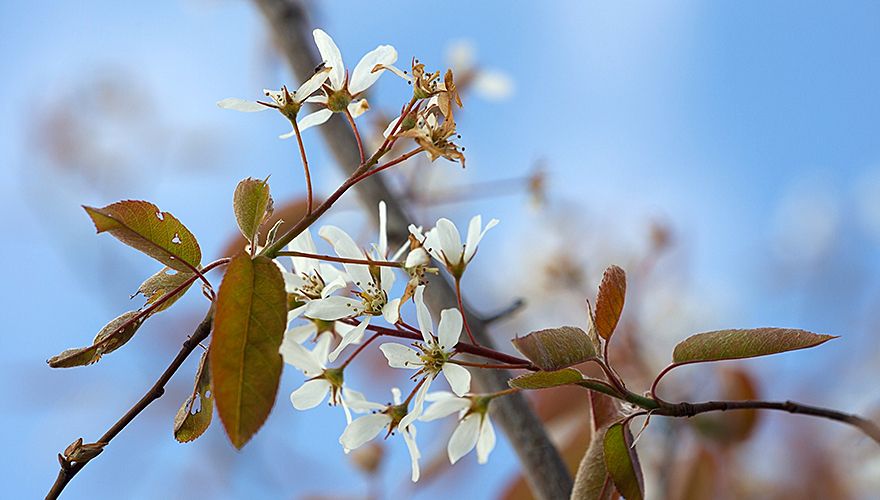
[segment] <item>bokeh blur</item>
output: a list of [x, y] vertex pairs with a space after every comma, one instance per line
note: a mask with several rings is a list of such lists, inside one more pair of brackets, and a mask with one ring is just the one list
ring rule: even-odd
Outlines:
[[[460, 222], [477, 213], [502, 220], [485, 240], [464, 284], [466, 297], [488, 314], [522, 298], [527, 306], [492, 330], [499, 342], [540, 327], [586, 324], [585, 300], [593, 297], [603, 268], [614, 262], [627, 270], [630, 281], [621, 341], [611, 353], [632, 386], [642, 391], [665, 364], [675, 343], [693, 332], [732, 327], [791, 326], [842, 337], [817, 349], [707, 368], [683, 368], [663, 382], [668, 398], [789, 398], [880, 418], [880, 137], [880, 4], [871, 1], [821, 2], [404, 2], [309, 2], [311, 22], [334, 36], [349, 64], [380, 43], [393, 44], [404, 62], [415, 56], [432, 67], [452, 65], [468, 77], [459, 126], [468, 159], [466, 170], [444, 160], [414, 162], [387, 174], [423, 225], [443, 215]], [[237, 180], [270, 175], [277, 204], [300, 200], [305, 190], [294, 142], [276, 139], [287, 127], [278, 115], [246, 115], [218, 109], [214, 102], [225, 97], [259, 98], [264, 87], [296, 86], [257, 8], [242, 0], [184, 0], [173, 2], [33, 2], [0, 1], [0, 96], [0, 205], [5, 216], [1, 367], [4, 498], [36, 498], [46, 493], [58, 469], [56, 454], [77, 437], [96, 438], [150, 386], [202, 315], [207, 303], [196, 291], [148, 322], [127, 346], [91, 367], [51, 370], [44, 360], [68, 347], [86, 345], [106, 321], [142, 302], [130, 296], [158, 265], [106, 235], [96, 235], [80, 204], [100, 206], [121, 199], [146, 199], [173, 213], [197, 235], [206, 258], [219, 257], [236, 232], [230, 204]], [[438, 423], [420, 432], [425, 478], [413, 487], [405, 448], [394, 439], [346, 457], [336, 442], [345, 422], [337, 408], [296, 412], [286, 399], [302, 377], [288, 369], [268, 425], [239, 453], [216, 424], [194, 443], [178, 444], [171, 435], [173, 415], [192, 387], [193, 358], [172, 382], [167, 393], [70, 484], [65, 498], [443, 498], [527, 498], [514, 454], [503, 438], [486, 466], [470, 455], [452, 469], [444, 457], [450, 429]], [[880, 488], [880, 453], [862, 435], [836, 423], [780, 414], [670, 422], [655, 418], [639, 441], [650, 498], [875, 498]], [[588, 443], [587, 401], [577, 392], [556, 391], [534, 399], [574, 468]], [[409, 87], [387, 74], [373, 89], [362, 127], [377, 133], [408, 97]], [[371, 398], [385, 397], [387, 385], [404, 382], [377, 353], [359, 359], [360, 386]], [[318, 134], [307, 130], [306, 140], [318, 193], [329, 193], [342, 179]], [[375, 232], [351, 195], [326, 218], [367, 239]]]

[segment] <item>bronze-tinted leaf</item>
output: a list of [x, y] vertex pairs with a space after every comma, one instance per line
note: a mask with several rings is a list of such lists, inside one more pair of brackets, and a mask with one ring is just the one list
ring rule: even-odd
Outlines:
[[513, 378], [508, 382], [511, 387], [528, 390], [537, 389], [542, 389], [577, 383], [583, 379], [582, 373], [576, 369], [572, 368], [567, 368], [557, 371], [540, 371], [526, 374]]
[[556, 371], [587, 361], [596, 357], [596, 353], [588, 335], [580, 328], [569, 326], [536, 331], [522, 337], [511, 340], [517, 350], [543, 371]]
[[[291, 200], [285, 203], [279, 203], [277, 208], [266, 223], [267, 226], [273, 227], [281, 221], [284, 221], [276, 228], [277, 234], [282, 234], [288, 229], [298, 222], [305, 215], [307, 208], [307, 203], [305, 198]], [[236, 255], [244, 249], [248, 242], [238, 231], [227, 243], [222, 252], [222, 256], [231, 257]], [[317, 199], [315, 202], [316, 206], [320, 203]]]
[[[193, 392], [181, 406], [174, 419], [174, 438], [180, 442], [190, 442], [201, 436], [210, 425], [213, 412], [213, 395], [211, 391], [211, 383], [208, 357], [209, 353], [205, 352], [200, 361], [195, 378], [195, 386]], [[200, 406], [195, 408], [197, 398]]]
[[[161, 270], [144, 281], [138, 288], [138, 293], [142, 294], [146, 299], [146, 305], [152, 305], [166, 294], [177, 288], [192, 278], [196, 274], [186, 271], [175, 271], [168, 267], [166, 267]], [[189, 290], [191, 284], [168, 299], [151, 312], [154, 314], [167, 309], [172, 305]]]
[[616, 489], [605, 465], [604, 450], [604, 438], [608, 427], [602, 427], [594, 432], [590, 444], [579, 465], [574, 481], [571, 500], [610, 500], [618, 498]]
[[644, 488], [642, 472], [635, 450], [632, 448], [633, 438], [629, 429], [619, 422], [610, 426], [604, 435], [604, 459], [606, 468], [613, 481], [616, 488], [625, 500], [640, 500], [644, 498]]
[[768, 355], [817, 346], [837, 336], [817, 334], [802, 330], [782, 328], [758, 328], [756, 329], [736, 329], [715, 331], [697, 334], [686, 339], [676, 346], [673, 353], [673, 362], [679, 364], [748, 358]]
[[50, 367], [57, 368], [64, 368], [89, 365], [98, 361], [103, 355], [114, 351], [129, 341], [144, 322], [145, 317], [139, 317], [140, 311], [129, 311], [116, 318], [103, 327], [96, 336], [91, 346], [66, 350], [58, 355], [54, 356], [47, 361]]
[[192, 233], [170, 213], [160, 211], [154, 204], [144, 201], [127, 200], [115, 203], [102, 208], [83, 207], [94, 223], [98, 233], [107, 232], [126, 244], [158, 260], [167, 266], [180, 271], [191, 272], [191, 267], [196, 268], [200, 265], [201, 253], [198, 243]]
[[620, 319], [624, 305], [626, 289], [626, 278], [624, 270], [617, 266], [613, 265], [606, 269], [600, 285], [596, 302], [595, 317], [595, 326], [600, 336], [606, 340], [610, 339]]
[[283, 365], [279, 350], [287, 322], [287, 296], [279, 267], [270, 259], [260, 256], [252, 259], [242, 252], [230, 262], [217, 295], [213, 334], [210, 349], [210, 367], [214, 397], [218, 412], [227, 434], [235, 447], [241, 448], [263, 424], [274, 404]]
[[267, 180], [260, 180], [248, 178], [239, 182], [234, 192], [233, 206], [236, 219], [241, 233], [249, 242], [253, 242], [261, 227], [271, 215], [273, 211], [273, 203]]

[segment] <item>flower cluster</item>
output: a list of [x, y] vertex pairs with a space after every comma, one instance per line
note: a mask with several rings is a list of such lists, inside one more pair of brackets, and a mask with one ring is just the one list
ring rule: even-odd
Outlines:
[[[432, 258], [458, 282], [475, 253], [481, 239], [498, 221], [493, 219], [483, 228], [480, 215], [471, 219], [464, 244], [456, 225], [443, 217], [429, 230], [411, 224], [409, 238], [398, 249], [389, 248], [386, 204], [379, 203], [379, 232], [375, 243], [364, 247], [339, 226], [325, 225], [316, 232], [333, 252], [321, 255], [309, 228], [300, 233], [277, 255], [289, 300], [288, 327], [280, 349], [282, 359], [305, 375], [305, 382], [289, 396], [295, 409], [308, 411], [326, 400], [343, 410], [347, 425], [338, 440], [346, 454], [382, 434], [401, 434], [412, 459], [412, 481], [418, 480], [420, 455], [416, 439], [416, 423], [458, 414], [460, 423], [449, 442], [449, 459], [453, 463], [476, 447], [479, 463], [484, 463], [496, 440], [488, 414], [489, 403], [495, 395], [471, 394], [471, 374], [466, 366], [478, 366], [461, 358], [469, 346], [476, 349], [476, 342], [463, 343], [461, 334], [468, 326], [459, 308], [442, 309], [436, 326], [426, 303], [427, 288], [426, 273], [440, 272], [432, 266]], [[363, 95], [386, 70], [404, 78], [413, 88], [412, 100], [385, 130], [383, 144], [373, 157], [380, 158], [401, 138], [411, 138], [418, 147], [411, 155], [423, 152], [433, 161], [441, 157], [464, 164], [463, 149], [452, 141], [458, 137], [452, 109], [462, 106], [452, 71], [425, 71], [425, 65], [413, 58], [410, 73], [396, 68], [397, 52], [391, 45], [381, 45], [366, 54], [349, 74], [337, 45], [323, 30], [312, 33], [323, 62], [310, 77], [292, 93], [285, 85], [278, 91], [265, 90], [270, 101], [221, 100], [219, 107], [247, 112], [277, 109], [292, 125], [293, 130], [281, 138], [298, 136], [301, 131], [325, 122], [335, 113], [344, 114], [361, 144], [353, 119], [370, 109]], [[378, 347], [390, 367], [410, 371], [413, 386], [406, 396], [395, 386], [390, 403], [372, 402], [349, 385], [347, 366], [379, 335], [405, 342], [384, 342]], [[418, 328], [409, 325], [404, 319], [408, 311], [403, 307], [411, 301]], [[429, 392], [438, 378], [445, 379], [451, 391]], [[300, 118], [301, 107], [308, 103], [319, 108]], [[361, 176], [371, 175], [362, 152]], [[365, 341], [367, 330], [374, 334]]]

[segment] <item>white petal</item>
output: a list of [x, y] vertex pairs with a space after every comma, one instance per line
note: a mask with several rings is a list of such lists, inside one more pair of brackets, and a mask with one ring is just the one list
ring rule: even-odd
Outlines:
[[221, 108], [244, 112], [258, 112], [266, 110], [270, 108], [257, 102], [234, 98], [226, 98], [215, 103]]
[[379, 222], [378, 245], [378, 250], [381, 258], [383, 259], [387, 258], [388, 245], [387, 228], [387, 208], [384, 201], [379, 201]]
[[391, 45], [380, 45], [375, 49], [367, 53], [363, 57], [358, 63], [351, 74], [349, 85], [349, 92], [354, 96], [362, 92], [374, 84], [384, 71], [383, 68], [373, 72], [375, 65], [390, 65], [397, 61], [397, 51]]
[[406, 258], [404, 266], [411, 269], [416, 267], [423, 266], [427, 266], [430, 262], [430, 258], [424, 248], [420, 247], [410, 251]]
[[365, 99], [361, 99], [352, 101], [347, 107], [348, 112], [352, 115], [353, 118], [356, 118], [363, 114], [370, 109], [369, 102]]
[[285, 284], [285, 289], [287, 293], [297, 293], [298, 291], [305, 283], [304, 279], [299, 275], [285, 271], [282, 271], [282, 276], [284, 280]]
[[446, 261], [451, 264], [456, 264], [461, 261], [462, 251], [462, 246], [458, 229], [455, 226], [450, 220], [442, 218], [437, 221], [436, 229], [440, 247]]
[[411, 369], [421, 369], [423, 364], [415, 350], [401, 344], [395, 343], [385, 343], [380, 346], [380, 349], [387, 359], [389, 364], [392, 368]]
[[468, 370], [462, 366], [447, 362], [443, 364], [442, 371], [450, 386], [453, 392], [459, 396], [462, 396], [467, 393], [470, 389], [471, 376]]
[[395, 387], [391, 387], [392, 396], [392, 400], [395, 406], [396, 405], [400, 405], [402, 400], [401, 396], [401, 392], [399, 388]]
[[[327, 241], [331, 245], [338, 256], [347, 259], [356, 259], [363, 260], [366, 256], [350, 235], [338, 227], [330, 225], [325, 225], [319, 231], [319, 236]], [[367, 265], [345, 263], [344, 267], [359, 288], [366, 291], [369, 286], [373, 283], [373, 278]]]
[[324, 367], [317, 361], [312, 353], [304, 347], [298, 343], [285, 340], [279, 349], [279, 351], [285, 363], [289, 364], [301, 371], [307, 376], [317, 376], [323, 371]]
[[447, 396], [438, 400], [426, 409], [423, 414], [418, 419], [422, 421], [431, 421], [445, 417], [469, 408], [472, 405], [470, 399], [457, 397], [453, 393], [444, 392]]
[[343, 409], [347, 424], [351, 424], [352, 420], [351, 411], [348, 404], [348, 401], [345, 395], [345, 390], [343, 387], [343, 394], [340, 398], [340, 403]]
[[332, 335], [324, 333], [317, 338], [315, 345], [311, 352], [314, 358], [321, 366], [326, 367], [329, 360], [330, 347], [333, 339]]
[[438, 338], [439, 344], [444, 351], [452, 351], [454, 347], [459, 341], [462, 329], [463, 321], [461, 312], [455, 308], [442, 310], [438, 330]]
[[451, 463], [454, 464], [461, 458], [472, 450], [476, 446], [478, 438], [480, 423], [480, 414], [472, 413], [463, 419], [453, 433], [447, 446], [448, 455]]
[[292, 125], [291, 124], [292, 129], [288, 132], [280, 135], [278, 137], [283, 140], [288, 139], [292, 137], [296, 134], [296, 130], [294, 129]]
[[309, 321], [308, 323], [288, 329], [285, 333], [284, 341], [291, 341], [301, 345], [304, 342], [310, 338], [317, 332], [317, 327], [313, 322]]
[[416, 288], [414, 295], [414, 301], [416, 305], [417, 319], [418, 324], [424, 340], [427, 344], [433, 342], [431, 331], [433, 327], [433, 320], [427, 307], [424, 302], [424, 295], [425, 285], [421, 285]]
[[403, 437], [410, 455], [412, 472], [411, 479], [413, 482], [417, 482], [420, 476], [419, 460], [421, 456], [416, 443], [416, 432], [415, 427], [410, 426], [402, 430]]
[[413, 78], [402, 70], [393, 65], [383, 65], [383, 69], [391, 72], [411, 84], [413, 82]]
[[[316, 254], [317, 250], [311, 235], [311, 231], [306, 229], [294, 238], [288, 245], [288, 250], [298, 252]], [[311, 275], [314, 271], [318, 270], [319, 262], [317, 259], [306, 257], [291, 257], [293, 268], [297, 274], [302, 274]]]
[[327, 33], [320, 29], [313, 30], [313, 36], [321, 57], [325, 65], [331, 68], [329, 79], [331, 83], [331, 87], [337, 90], [343, 88], [345, 77], [345, 69], [341, 54], [339, 49], [333, 40]]
[[363, 416], [355, 420], [347, 426], [340, 438], [339, 441], [346, 449], [355, 449], [378, 436], [381, 431], [390, 424], [391, 419], [387, 414], [380, 413]]
[[306, 307], [305, 316], [311, 318], [325, 320], [336, 320], [359, 315], [363, 310], [363, 305], [359, 300], [351, 298], [339, 296], [330, 296], [322, 299], [309, 302]]
[[322, 86], [322, 85], [328, 78], [332, 68], [326, 66], [325, 68], [315, 73], [294, 92], [294, 99], [298, 102], [302, 102]]
[[307, 115], [298, 121], [298, 126], [301, 132], [311, 127], [323, 124], [332, 116], [332, 112], [328, 109], [320, 109]]
[[343, 388], [343, 397], [346, 401], [349, 407], [354, 411], [360, 413], [376, 410], [381, 410], [385, 408], [385, 405], [378, 403], [367, 401], [364, 395], [358, 391], [344, 387]]
[[477, 215], [471, 219], [468, 231], [467, 243], [465, 248], [464, 259], [466, 263], [472, 259], [479, 243], [488, 230], [497, 225], [499, 221], [495, 219], [490, 220], [486, 226], [480, 233], [481, 220], [481, 216]]
[[384, 306], [382, 311], [384, 319], [389, 323], [393, 325], [397, 323], [399, 319], [400, 298], [395, 298], [390, 301]]
[[323, 288], [321, 294], [322, 298], [326, 298], [336, 291], [345, 288], [347, 285], [345, 278], [341, 275], [339, 275], [331, 281], [326, 283]]
[[406, 427], [419, 418], [422, 414], [424, 410], [424, 402], [428, 391], [434, 379], [434, 375], [428, 375], [415, 395], [412, 409], [401, 419], [400, 424], [401, 427]]
[[329, 361], [334, 362], [345, 348], [352, 344], [359, 343], [363, 338], [365, 330], [369, 323], [369, 316], [356, 327], [345, 334], [337, 347], [329, 355]]
[[317, 94], [306, 99], [305, 102], [314, 104], [318, 104], [326, 106], [328, 102], [327, 96], [323, 94]]
[[330, 389], [331, 385], [326, 379], [317, 379], [305, 382], [302, 386], [291, 394], [290, 398], [294, 407], [299, 410], [305, 410], [313, 408], [320, 404], [326, 397]]
[[305, 312], [308, 305], [304, 304], [288, 312], [287, 319], [288, 324], [300, 316]]
[[483, 417], [482, 424], [480, 430], [479, 436], [476, 447], [477, 451], [478, 463], [485, 464], [488, 460], [489, 455], [494, 448], [496, 441], [495, 431], [488, 414]]

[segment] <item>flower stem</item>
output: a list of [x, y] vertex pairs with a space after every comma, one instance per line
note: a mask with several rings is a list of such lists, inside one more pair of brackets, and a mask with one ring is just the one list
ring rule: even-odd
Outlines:
[[363, 146], [361, 137], [359, 133], [358, 129], [353, 117], [346, 107], [344, 113], [351, 127], [357, 143], [360, 159], [361, 164], [366, 163], [366, 159]]
[[374, 266], [396, 267], [401, 268], [403, 267], [403, 263], [391, 261], [377, 261], [365, 259], [360, 259], [346, 258], [334, 256], [295, 251], [280, 251], [275, 254], [277, 256], [285, 256], [311, 258], [315, 259], [342, 263], [359, 264]]
[[428, 377], [424, 377], [418, 382], [406, 399], [402, 404], [407, 407], [418, 390], [426, 381]]
[[311, 214], [313, 210], [313, 192], [309, 166], [307, 157], [301, 135], [298, 125], [295, 119], [291, 120], [301, 156], [307, 188], [307, 214]]
[[465, 310], [463, 304], [460, 282], [461, 281], [460, 277], [455, 277], [455, 288], [459, 311], [462, 312], [463, 321], [466, 331], [471, 342], [475, 346], [479, 346], [471, 330], [468, 320], [467, 316], [464, 312]]

